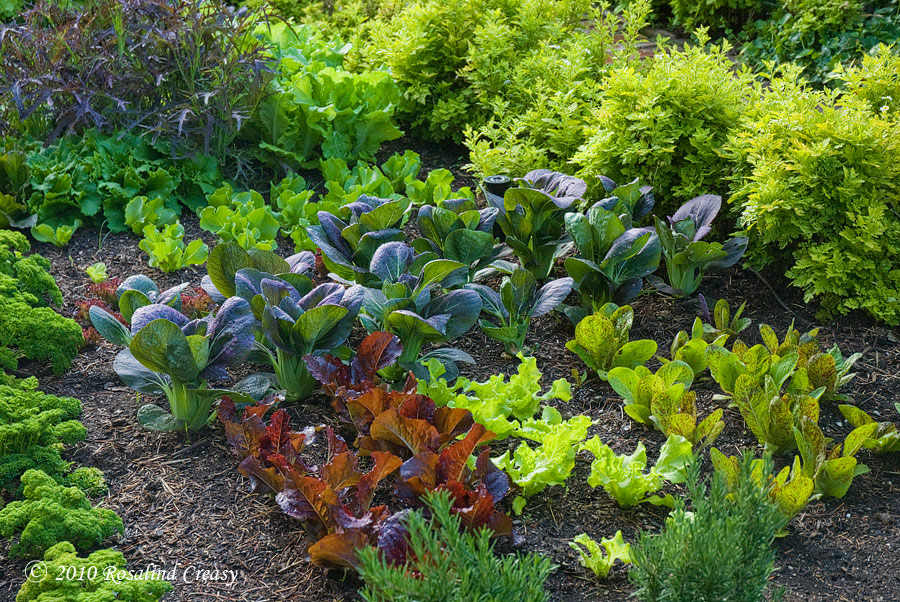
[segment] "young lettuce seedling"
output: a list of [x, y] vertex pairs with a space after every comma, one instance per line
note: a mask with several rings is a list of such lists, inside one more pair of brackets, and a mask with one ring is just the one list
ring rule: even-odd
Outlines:
[[[751, 463], [752, 472], [751, 477], [753, 482], [759, 486], [765, 486], [768, 481], [768, 497], [780, 510], [786, 523], [804, 508], [809, 502], [819, 498], [820, 494], [814, 494], [815, 485], [812, 479], [801, 474], [799, 455], [795, 456], [792, 466], [786, 466], [776, 475], [772, 476], [764, 471], [767, 463], [772, 461], [764, 455], [764, 459], [753, 459]], [[738, 486], [741, 470], [741, 459], [735, 456], [727, 456], [715, 448], [710, 448], [710, 459], [716, 472], [724, 475], [728, 489], [733, 492]], [[783, 529], [777, 536], [787, 535], [787, 531]]]
[[157, 267], [164, 272], [171, 272], [179, 270], [188, 265], [198, 265], [206, 262], [208, 254], [208, 247], [202, 240], [198, 238], [185, 245], [184, 240], [184, 229], [181, 224], [177, 223], [158, 229], [153, 225], [146, 225], [143, 230], [144, 238], [140, 241], [139, 246], [149, 257], [148, 263], [152, 267]]
[[685, 363], [677, 360], [665, 364], [654, 374], [644, 366], [638, 366], [634, 369], [619, 366], [609, 371], [608, 377], [610, 384], [626, 401], [625, 412], [641, 424], [652, 424], [665, 435], [678, 434], [700, 449], [714, 442], [725, 426], [722, 420], [723, 410], [718, 408], [703, 420], [698, 422], [695, 392], [688, 390], [693, 380], [693, 370]]
[[75, 232], [82, 224], [81, 219], [76, 219], [72, 225], [61, 225], [55, 228], [48, 224], [42, 223], [32, 226], [30, 231], [33, 238], [38, 241], [52, 244], [58, 247], [63, 247], [68, 243]]
[[580, 449], [590, 451], [593, 456], [588, 484], [595, 488], [601, 486], [623, 508], [646, 502], [656, 505], [674, 506], [674, 497], [670, 494], [665, 496], [649, 495], [659, 490], [667, 482], [676, 484], [684, 482], [686, 475], [686, 468], [694, 459], [691, 443], [679, 435], [672, 434], [661, 448], [656, 464], [644, 473], [648, 463], [646, 450], [642, 442], [638, 443], [633, 453], [629, 455], [617, 454], [596, 436], [584, 443]]
[[703, 321], [703, 339], [710, 343], [724, 335], [726, 339], [737, 336], [749, 327], [752, 322], [749, 318], [742, 318], [741, 316], [746, 306], [746, 300], [739, 307], [732, 318], [729, 303], [724, 299], [720, 299], [715, 303], [713, 312], [711, 316], [705, 296], [700, 294], [698, 298], [701, 310], [700, 316]]
[[657, 344], [652, 340], [629, 341], [629, 334], [634, 315], [633, 309], [628, 305], [620, 307], [612, 303], [607, 303], [597, 312], [580, 320], [575, 329], [575, 340], [566, 343], [566, 348], [580, 357], [583, 362], [595, 371], [602, 380], [607, 380], [609, 371], [616, 367], [635, 368], [645, 363], [657, 352]]
[[[867, 449], [871, 449], [876, 454], [900, 451], [900, 432], [891, 421], [877, 422], [863, 410], [851, 405], [838, 405], [839, 410], [846, 420], [855, 428], [871, 424], [876, 424], [876, 430], [866, 441], [862, 446]], [[900, 413], [900, 402], [895, 406]]]
[[602, 579], [607, 577], [616, 560], [620, 560], [624, 564], [632, 564], [630, 544], [625, 542], [621, 531], [617, 531], [613, 538], [604, 538], [598, 543], [585, 533], [578, 535], [569, 543], [570, 547], [576, 550], [579, 554], [579, 562], [582, 566], [591, 570], [594, 574]]
[[842, 498], [847, 492], [855, 477], [869, 472], [869, 468], [858, 462], [855, 456], [868, 440], [876, 433], [878, 425], [872, 422], [856, 428], [848, 434], [843, 443], [829, 449], [828, 445], [830, 440], [825, 437], [818, 425], [808, 418], [803, 417], [799, 429], [796, 425], [793, 429], [801, 459], [800, 474], [814, 480], [816, 492], [828, 497]]

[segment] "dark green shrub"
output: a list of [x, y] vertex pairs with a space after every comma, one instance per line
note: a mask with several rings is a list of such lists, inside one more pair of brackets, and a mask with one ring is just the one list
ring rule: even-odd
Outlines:
[[727, 45], [708, 47], [690, 46], [681, 51], [670, 49], [660, 52], [648, 66], [630, 63], [613, 70], [603, 85], [602, 101], [588, 127], [588, 140], [572, 159], [580, 168], [579, 175], [599, 192], [600, 186], [597, 176], [605, 175], [619, 182], [641, 178], [654, 186], [657, 212], [671, 213], [684, 201], [706, 193], [724, 192], [724, 181], [732, 168], [721, 150], [733, 129], [738, 126], [746, 110], [749, 76], [744, 70], [734, 74], [733, 65], [726, 55]]
[[900, 14], [896, 0], [863, 1], [859, 0], [781, 0], [769, 20], [755, 22], [744, 30], [742, 56], [750, 62], [766, 71], [765, 62], [794, 63], [802, 66], [804, 77], [817, 85], [830, 84], [833, 70], [865, 55], [881, 43], [893, 44], [900, 36]]
[[700, 26], [706, 26], [714, 30], [718, 30], [734, 27], [739, 27], [765, 11], [767, 3], [760, 0], [668, 0], [672, 13], [672, 21], [689, 32]]
[[544, 583], [554, 567], [548, 559], [537, 554], [495, 556], [490, 542], [491, 530], [482, 529], [475, 533], [462, 532], [460, 519], [449, 512], [451, 504], [447, 493], [441, 492], [428, 497], [426, 501], [432, 513], [431, 519], [426, 519], [420, 511], [411, 512], [406, 519], [408, 535], [407, 563], [398, 566], [392, 565], [374, 547], [359, 551], [359, 574], [366, 584], [360, 595], [368, 602], [468, 602], [474, 600], [513, 600], [524, 602], [545, 602], [550, 596], [544, 589]]
[[[770, 503], [767, 486], [763, 486], [753, 476], [752, 456], [748, 454], [741, 463], [739, 478], [730, 490], [723, 475], [716, 473], [709, 485], [699, 477], [699, 465], [695, 464], [689, 470], [687, 486], [692, 512], [686, 511], [684, 500], [678, 500], [674, 510], [658, 535], [642, 532], [637, 543], [631, 547], [634, 567], [628, 575], [636, 587], [635, 596], [646, 602], [758, 602], [762, 600], [769, 576], [774, 569], [775, 552], [771, 545], [776, 533], [786, 522], [775, 504]], [[768, 458], [763, 472], [770, 476], [772, 465]]]
[[742, 130], [734, 135], [730, 144], [736, 161], [736, 175], [730, 200], [740, 212], [740, 222], [750, 240], [748, 259], [758, 267], [770, 265], [785, 272], [793, 285], [803, 290], [805, 301], [819, 300], [824, 317], [861, 310], [891, 325], [900, 324], [900, 218], [897, 213], [900, 208], [900, 123], [874, 115], [867, 105], [850, 96], [815, 92], [799, 79], [798, 68], [785, 68], [749, 114]]

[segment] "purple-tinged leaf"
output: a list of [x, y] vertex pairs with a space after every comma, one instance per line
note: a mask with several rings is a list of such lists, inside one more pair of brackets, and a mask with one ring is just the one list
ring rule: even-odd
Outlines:
[[696, 223], [696, 232], [693, 239], [695, 241], [700, 240], [711, 231], [710, 225], [717, 215], [721, 207], [721, 197], [717, 195], [708, 195], [710, 194], [697, 197], [688, 201], [677, 210], [674, 215], [669, 218], [671, 223], [676, 223], [686, 219], [690, 219]]
[[584, 181], [576, 177], [545, 169], [538, 169], [527, 173], [522, 180], [529, 183], [533, 189], [540, 190], [554, 199], [554, 203], [561, 208], [565, 208], [577, 201], [581, 201], [587, 190], [587, 186]]
[[137, 309], [132, 316], [131, 325], [131, 334], [134, 335], [150, 322], [157, 319], [164, 319], [174, 323], [181, 329], [191, 321], [177, 310], [167, 305], [154, 303], [154, 304], [144, 306]]
[[736, 264], [744, 254], [747, 248], [748, 242], [748, 238], [739, 236], [730, 239], [723, 245], [723, 249], [728, 254], [722, 259], [708, 263], [707, 269], [722, 269], [730, 267]]
[[243, 362], [248, 356], [254, 345], [254, 333], [256, 326], [256, 322], [248, 302], [238, 297], [231, 297], [222, 305], [210, 324], [208, 334], [211, 339], [208, 367], [221, 367], [234, 366]]
[[410, 246], [403, 242], [394, 241], [384, 243], [375, 250], [370, 263], [370, 272], [382, 280], [393, 283], [397, 282], [400, 276], [407, 272], [415, 257], [415, 252]]
[[574, 282], [571, 277], [565, 277], [548, 282], [538, 290], [530, 314], [531, 317], [537, 317], [547, 314], [558, 306], [564, 301], [573, 288]]
[[315, 276], [315, 254], [310, 251], [303, 251], [286, 258], [291, 273], [305, 275], [311, 278]]

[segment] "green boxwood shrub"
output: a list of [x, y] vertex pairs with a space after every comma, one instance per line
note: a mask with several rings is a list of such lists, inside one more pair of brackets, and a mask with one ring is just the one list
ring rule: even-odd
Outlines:
[[579, 175], [597, 190], [600, 186], [596, 176], [604, 175], [618, 182], [627, 182], [639, 177], [655, 187], [657, 212], [672, 214], [681, 202], [703, 194], [726, 192], [725, 181], [731, 166], [722, 149], [733, 129], [739, 125], [747, 106], [750, 76], [746, 71], [734, 72], [733, 65], [726, 55], [728, 45], [705, 48], [698, 46], [687, 47], [682, 51], [667, 49], [659, 53], [649, 65], [630, 63], [611, 72], [603, 87], [601, 107], [595, 111], [589, 130], [589, 138], [572, 160], [580, 167]]
[[731, 202], [740, 210], [740, 222], [750, 239], [749, 260], [758, 267], [770, 265], [785, 270], [792, 284], [804, 291], [805, 301], [819, 300], [823, 317], [861, 310], [891, 325], [900, 324], [900, 123], [875, 113], [852, 93], [816, 92], [800, 79], [798, 67], [784, 68], [748, 115], [743, 129], [734, 135], [730, 144], [737, 164]]
[[750, 21], [756, 16], [764, 12], [767, 3], [760, 0], [669, 0], [673, 23], [682, 27], [689, 32], [700, 26], [706, 26], [714, 30], [736, 27], [740, 27], [744, 23]]

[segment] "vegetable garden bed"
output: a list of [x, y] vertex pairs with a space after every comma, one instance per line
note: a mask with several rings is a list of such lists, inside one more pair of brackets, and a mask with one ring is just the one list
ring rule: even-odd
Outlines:
[[[104, 470], [111, 489], [104, 504], [123, 517], [127, 531], [118, 546], [133, 567], [220, 569], [221, 574], [191, 572], [193, 583], [178, 582], [165, 600], [354, 600], [360, 583], [353, 574], [334, 569], [325, 576], [305, 559], [311, 539], [266, 496], [248, 493], [246, 479], [236, 472], [237, 461], [218, 423], [193, 435], [188, 444], [179, 433], [160, 434], [143, 429], [135, 420], [137, 408], [147, 401], [123, 385], [113, 370], [114, 348], [105, 343], [84, 350], [65, 374], [56, 377], [37, 362], [22, 362], [18, 374], [37, 374], [45, 392], [81, 398], [88, 437], [71, 459]], [[777, 566], [773, 581], [785, 588], [787, 601], [900, 600], [900, 464], [897, 454], [875, 455], [864, 451], [861, 458], [872, 471], [856, 478], [845, 498], [811, 502], [789, 525], [790, 534], [776, 540]], [[599, 581], [580, 565], [568, 541], [583, 532], [598, 540], [621, 530], [626, 541], [633, 541], [639, 529], [659, 529], [668, 511], [648, 504], [622, 509], [601, 490], [587, 485], [591, 456], [582, 451], [566, 487], [551, 487], [529, 499], [525, 514], [514, 519], [523, 540], [519, 549], [547, 554], [558, 567], [547, 582], [553, 601], [626, 600], [632, 590], [624, 570], [617, 566], [605, 581]], [[778, 281], [767, 283], [750, 271], [733, 268], [707, 276], [700, 290], [708, 299], [727, 299], [733, 307], [746, 300], [745, 316], [754, 321], [746, 341], [757, 343], [756, 325], [766, 323], [783, 334], [792, 322], [802, 331], [821, 325], [820, 341], [825, 349], [836, 343], [845, 353], [863, 352], [855, 367], [856, 379], [845, 389], [854, 403], [870, 414], [889, 419], [900, 396], [900, 352], [896, 332], [855, 317], [820, 324], [798, 294]], [[110, 277], [147, 273], [164, 288], [185, 281], [197, 286], [205, 270], [193, 266], [173, 275], [146, 268], [135, 237], [82, 228], [63, 251], [40, 243], [33, 249], [48, 258], [67, 304], [60, 311], [70, 315], [73, 300], [82, 297], [87, 281], [82, 270], [97, 261], [105, 261]], [[597, 421], [588, 431], [620, 453], [629, 453], [643, 440], [652, 459], [666, 438], [657, 431], [644, 428], [623, 413], [621, 398], [590, 370], [586, 382], [574, 388], [571, 402], [550, 401], [566, 419], [582, 413]], [[689, 330], [699, 307], [696, 298], [678, 300], [651, 293], [632, 302], [636, 317], [631, 339], [654, 339], [662, 353], [679, 330]], [[577, 356], [565, 349], [574, 327], [559, 313], [534, 319], [527, 341], [542, 373], [544, 385], [586, 369]], [[475, 358], [475, 365], [462, 365], [462, 374], [478, 382], [498, 373], [513, 374], [519, 362], [476, 328], [454, 343]], [[714, 446], [729, 455], [757, 444], [737, 410], [725, 408], [725, 428]], [[326, 424], [341, 428], [326, 398], [318, 394], [301, 404], [286, 406], [295, 426]], [[24, 578], [26, 561], [4, 559], [0, 585], [0, 599], [12, 601]], [[819, 422], [826, 434], [841, 441], [851, 429], [833, 404], [823, 403]], [[711, 400], [719, 387], [707, 376], [694, 382], [701, 416], [726, 404]], [[420, 149], [427, 167], [452, 167], [464, 184], [455, 154], [426, 146]], [[212, 246], [215, 238], [198, 229], [196, 220], [183, 220], [189, 238], [203, 237]], [[493, 456], [515, 447], [509, 440], [492, 444]], [[357, 325], [350, 340], [357, 343], [366, 333]], [[232, 372], [239, 377], [252, 371], [243, 365]], [[7, 557], [9, 542], [0, 543], [0, 555]], [[508, 541], [500, 540], [498, 550], [512, 550]], [[323, 441], [309, 448], [321, 456]]]

